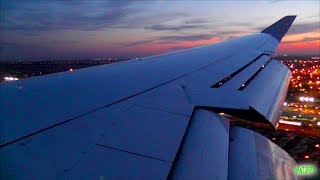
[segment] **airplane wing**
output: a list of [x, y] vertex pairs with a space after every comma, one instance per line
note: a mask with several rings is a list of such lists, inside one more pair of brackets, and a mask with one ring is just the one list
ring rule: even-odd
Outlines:
[[81, 69], [71, 72], [65, 72], [25, 79], [13, 82], [0, 83], [0, 179], [129, 179], [164, 179], [168, 178], [179, 179], [245, 179], [270, 178], [291, 179], [295, 178], [292, 169], [295, 164], [294, 160], [284, 151], [266, 138], [252, 131], [237, 127], [230, 127], [228, 118], [221, 114], [225, 114], [250, 121], [262, 122], [276, 127], [286, 95], [291, 74], [290, 70], [271, 56], [296, 17], [286, 16], [261, 32], [220, 43], [209, 45], [107, 65]]

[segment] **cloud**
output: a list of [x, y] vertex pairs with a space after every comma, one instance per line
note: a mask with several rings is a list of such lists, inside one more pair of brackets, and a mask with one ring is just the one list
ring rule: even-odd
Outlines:
[[177, 12], [179, 13], [165, 13], [167, 14], [158, 13], [145, 15], [145, 14], [138, 16], [140, 15], [137, 15], [133, 17], [129, 16], [128, 18], [125, 18], [111, 26], [113, 28], [122, 28], [126, 29], [139, 28], [146, 29], [145, 26], [147, 24], [160, 24], [165, 23], [174, 19], [184, 18], [189, 16], [189, 14], [185, 13], [181, 13]]
[[283, 1], [287, 1], [285, 0], [272, 0], [268, 2], [273, 3], [277, 3]]
[[3, 21], [1, 22], [0, 27], [3, 30], [37, 31], [71, 30], [82, 30], [86, 31], [91, 30], [95, 30], [110, 27], [125, 18], [130, 14], [136, 11], [136, 9], [130, 8], [130, 1], [63, 1], [59, 1], [55, 1], [43, 2], [44, 1], [37, 2], [37, 6], [34, 6], [34, 2], [30, 1], [19, 3], [15, 1], [8, 5], [4, 11], [5, 16]]
[[11, 49], [16, 47], [19, 45], [17, 43], [13, 43], [9, 42], [0, 41], [0, 56], [4, 54], [5, 54], [5, 50], [11, 48]]
[[171, 51], [175, 51], [185, 49], [187, 48], [184, 46], [174, 46], [169, 49]]
[[232, 25], [233, 26], [247, 26], [251, 27], [255, 24], [251, 22], [229, 22], [228, 24]]
[[7, 3], [3, 13], [5, 16], [0, 24], [0, 30], [19, 31], [26, 35], [36, 35], [41, 31], [77, 30], [86, 31], [94, 31], [107, 28], [123, 28], [127, 29], [136, 28], [144, 28], [146, 24], [160, 24], [175, 19], [189, 16], [189, 14], [182, 12], [178, 12], [162, 14], [158, 12], [148, 12], [146, 16], [147, 9], [142, 9], [138, 6], [134, 6], [134, 1], [127, 1], [123, 0], [115, 1], [111, 0], [107, 1], [94, 0], [90, 1], [74, 1], [55, 0], [51, 1], [38, 1], [40, 2], [26, 1], [21, 2], [15, 1], [11, 1]]
[[174, 42], [193, 41], [206, 40], [211, 39], [214, 37], [213, 34], [201, 34], [197, 35], [191, 35], [167, 36], [162, 36], [156, 37], [152, 39], [143, 40], [124, 43], [119, 44], [120, 47], [129, 47], [143, 45], [151, 43], [166, 44]]
[[320, 32], [320, 21], [316, 21], [318, 22], [305, 23], [301, 24], [293, 24], [291, 28], [289, 29], [288, 34], [299, 34], [311, 32]]
[[60, 45], [71, 44], [75, 44], [80, 43], [80, 41], [72, 40], [51, 40], [46, 42], [44, 42], [48, 45], [57, 45], [55, 44]]
[[168, 42], [185, 41], [190, 41], [207, 40], [213, 38], [213, 35], [211, 34], [200, 34], [198, 35], [188, 35], [180, 36], [182, 35], [178, 36], [163, 36], [158, 39], [162, 41], [163, 42]]
[[[179, 35], [174, 35], [162, 36], [154, 37], [153, 39], [149, 39], [137, 41], [122, 43], [119, 44], [120, 47], [127, 47], [143, 45], [151, 43], [166, 44], [182, 42], [192, 42], [204, 40], [209, 40], [213, 38], [219, 39], [221, 41], [239, 37], [234, 34], [240, 34], [244, 32], [240, 31], [226, 31], [224, 32], [217, 32], [205, 34], [199, 34]], [[186, 48], [183, 46], [181, 46], [181, 48]]]
[[146, 27], [144, 28], [148, 30], [161, 31], [178, 31], [182, 30], [197, 29], [201, 29], [206, 27], [207, 26], [199, 25], [164, 25], [158, 24], [160, 25], [155, 25]]
[[306, 18], [311, 19], [311, 18], [315, 18], [319, 19], [320, 15], [319, 13], [317, 14], [311, 15], [306, 17]]
[[285, 41], [281, 43], [283, 44], [290, 44], [303, 43], [316, 41], [320, 41], [320, 36], [318, 37], [306, 37], [301, 40], [289, 41]]
[[[312, 22], [296, 24], [294, 23], [290, 28], [287, 34], [288, 35], [296, 34], [300, 34], [312, 32], [319, 32], [320, 30], [320, 21], [316, 21], [318, 22]], [[254, 28], [255, 30], [260, 31], [266, 28], [266, 26], [262, 26]]]
[[185, 21], [185, 24], [202, 24], [210, 22], [209, 21], [205, 19], [200, 18], [198, 19], [192, 19]]
[[12, 46], [16, 46], [17, 44], [17, 43], [3, 42], [1, 42], [0, 45], [0, 47], [5, 47]]
[[[41, 44], [41, 46], [35, 45], [31, 43], [22, 42], [18, 43], [2, 41], [0, 41], [0, 47], [2, 50], [7, 49], [35, 49], [39, 48], [39, 47], [44, 49], [47, 48], [51, 48], [56, 46], [57, 45], [63, 46], [66, 45], [71, 45], [79, 43], [79, 41], [63, 40], [52, 40], [50, 41], [46, 41]], [[36, 47], [38, 48], [35, 48]]]
[[4, 55], [5, 53], [6, 55], [6, 51], [7, 49], [11, 49], [15, 50], [18, 45], [17, 43], [5, 42], [0, 42], [0, 57]]
[[142, 41], [137, 41], [125, 43], [121, 43], [120, 46], [128, 47], [141, 45], [151, 43], [155, 40], [140, 40]]
[[244, 32], [245, 31], [237, 30], [226, 30], [224, 31], [217, 31], [213, 34], [216, 36], [220, 36], [218, 37], [229, 35], [243, 34]]

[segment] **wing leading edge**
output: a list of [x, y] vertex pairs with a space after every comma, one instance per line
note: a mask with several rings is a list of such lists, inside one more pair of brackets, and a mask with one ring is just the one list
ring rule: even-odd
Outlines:
[[[248, 151], [247, 156], [252, 152], [251, 165], [261, 168], [269, 168], [271, 173], [286, 174], [295, 162], [284, 152], [274, 154], [273, 157], [284, 156], [286, 167], [278, 166], [281, 162], [269, 161], [277, 164], [277, 171], [274, 173], [274, 164], [256, 164], [262, 154], [256, 154], [258, 148], [266, 146], [270, 149], [281, 149], [265, 138], [256, 137], [255, 133], [231, 128], [227, 119], [218, 114], [222, 112], [252, 121], [257, 121], [273, 125], [277, 124], [282, 103], [286, 93], [290, 71], [280, 63], [270, 57], [294, 20], [293, 16], [288, 16], [259, 33], [212, 45], [208, 45], [160, 55], [143, 58], [138, 61], [132, 61], [84, 69], [68, 73], [60, 73], [13, 82], [0, 84], [1, 99], [0, 120], [0, 168], [1, 179], [10, 179], [45, 178], [49, 179], [77, 177], [82, 178], [149, 178], [156, 179], [194, 177], [200, 176], [209, 179], [213, 176], [217, 178], [235, 177], [227, 173], [238, 172], [238, 159], [231, 153], [239, 149]], [[251, 147], [244, 147], [244, 143], [232, 143], [230, 137], [249, 143]], [[261, 177], [257, 168], [253, 176]], [[212, 167], [217, 167], [216, 171], [212, 171]], [[245, 167], [244, 171], [253, 170]], [[247, 172], [248, 177], [253, 177]]]

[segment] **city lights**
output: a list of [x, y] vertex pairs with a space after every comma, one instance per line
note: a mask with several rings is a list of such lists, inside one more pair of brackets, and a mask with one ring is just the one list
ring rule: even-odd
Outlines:
[[303, 102], [314, 102], [315, 101], [314, 97], [306, 97], [303, 96], [299, 97], [299, 100]]
[[302, 92], [306, 94], [311, 93], [320, 93], [320, 81], [319, 83], [320, 67], [319, 62], [316, 60], [299, 60], [295, 59], [293, 65], [291, 60], [284, 62], [292, 71], [292, 77], [290, 81], [290, 85], [291, 89], [290, 91], [294, 91], [294, 92], [298, 91]]
[[15, 81], [19, 79], [11, 76], [8, 77], [4, 77], [4, 80], [7, 81]]
[[283, 120], [278, 121], [283, 124], [293, 125], [297, 126], [301, 126], [301, 122], [289, 121]]

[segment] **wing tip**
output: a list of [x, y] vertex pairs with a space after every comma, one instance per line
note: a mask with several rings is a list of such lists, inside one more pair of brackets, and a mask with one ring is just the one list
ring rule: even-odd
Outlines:
[[272, 36], [280, 42], [291, 26], [293, 22], [297, 16], [298, 15], [290, 15], [286, 16], [276, 22], [262, 31], [261, 32], [261, 33], [265, 33], [270, 35]]

